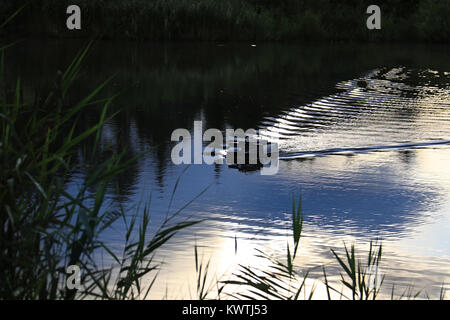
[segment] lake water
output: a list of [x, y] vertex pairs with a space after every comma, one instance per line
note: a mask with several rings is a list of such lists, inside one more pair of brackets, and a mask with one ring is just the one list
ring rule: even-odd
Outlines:
[[[112, 203], [130, 208], [151, 198], [152, 220], [155, 226], [165, 217], [174, 185], [182, 174], [171, 210], [179, 208], [209, 186], [208, 190], [182, 212], [182, 216], [205, 221], [178, 234], [161, 250], [159, 256], [165, 263], [151, 297], [186, 298], [195, 296], [195, 278], [194, 245], [198, 245], [204, 260], [211, 260], [212, 272], [219, 278], [233, 272], [238, 264], [263, 268], [265, 262], [256, 257], [256, 248], [283, 257], [288, 239], [292, 198], [302, 198], [304, 225], [297, 266], [299, 270], [311, 270], [309, 286], [317, 284], [316, 298], [323, 298], [321, 265], [326, 265], [331, 282], [339, 279], [337, 266], [330, 249], [342, 250], [344, 242], [364, 251], [371, 240], [380, 240], [383, 245], [382, 273], [386, 275], [385, 294], [389, 294], [394, 282], [399, 294], [411, 284], [416, 291], [422, 289], [432, 297], [437, 297], [443, 283], [450, 283], [450, 53], [449, 46], [369, 45], [220, 44], [167, 44], [112, 42], [97, 42], [86, 60], [78, 82], [72, 92], [74, 99], [79, 98], [111, 75], [115, 75], [104, 94], [121, 93], [114, 105], [123, 112], [104, 127], [102, 141], [119, 151], [127, 147], [131, 155], [150, 150], [136, 165], [117, 178], [118, 189], [110, 194]], [[195, 120], [202, 120], [205, 128], [256, 128], [267, 139], [279, 138], [280, 159], [278, 175], [264, 176], [258, 171], [245, 172], [223, 165], [176, 166], [171, 162], [171, 132], [178, 128], [192, 129]], [[34, 89], [50, 85], [58, 69], [64, 69], [83, 44], [75, 40], [59, 41], [24, 41], [6, 53], [9, 75], [21, 74], [26, 96], [33, 96]], [[119, 229], [104, 235], [111, 245], [120, 248], [124, 231]], [[96, 117], [94, 110], [84, 117], [88, 125]], [[84, 172], [78, 172], [69, 188], [73, 188]]]

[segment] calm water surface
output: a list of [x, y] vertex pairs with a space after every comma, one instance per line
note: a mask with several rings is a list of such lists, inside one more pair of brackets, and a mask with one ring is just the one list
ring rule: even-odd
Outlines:
[[[183, 217], [207, 220], [179, 234], [160, 251], [160, 257], [165, 263], [153, 292], [153, 297], [184, 298], [195, 295], [194, 243], [198, 245], [205, 261], [210, 258], [213, 272], [219, 278], [233, 271], [238, 264], [263, 268], [265, 262], [255, 257], [257, 249], [283, 256], [288, 236], [292, 197], [301, 195], [305, 222], [297, 265], [300, 270], [312, 270], [309, 285], [317, 284], [316, 298], [323, 297], [320, 265], [326, 265], [332, 281], [339, 279], [330, 248], [343, 249], [343, 243], [355, 243], [363, 251], [371, 240], [380, 239], [384, 246], [384, 259], [381, 266], [389, 293], [393, 283], [401, 289], [411, 285], [437, 298], [442, 283], [450, 283], [450, 63], [448, 46], [372, 45], [178, 44], [151, 44], [98, 42], [85, 63], [80, 81], [72, 91], [74, 100], [79, 98], [109, 76], [116, 75], [105, 94], [122, 91], [114, 106], [124, 111], [105, 127], [102, 139], [104, 145], [112, 144], [117, 151], [127, 147], [131, 155], [150, 150], [133, 168], [117, 178], [118, 190], [110, 193], [112, 204], [131, 208], [152, 198], [151, 211], [155, 227], [165, 217], [175, 181], [182, 175], [171, 211], [178, 209], [208, 186], [207, 192], [182, 212]], [[281, 157], [279, 173], [273, 176], [262, 176], [257, 172], [242, 172], [224, 165], [195, 165], [188, 168], [173, 165], [170, 159], [172, 131], [178, 127], [192, 130], [194, 120], [202, 120], [206, 128], [256, 128], [265, 139], [279, 139]], [[82, 45], [79, 41], [55, 41], [39, 42], [25, 41], [9, 52], [9, 75], [21, 74], [28, 96], [33, 96], [35, 89], [48, 86], [58, 69], [63, 69]], [[122, 247], [124, 231], [119, 227], [105, 236], [110, 244], [118, 249]], [[69, 189], [75, 189], [84, 172], [77, 172]], [[95, 118], [95, 110], [84, 115], [87, 126]]]

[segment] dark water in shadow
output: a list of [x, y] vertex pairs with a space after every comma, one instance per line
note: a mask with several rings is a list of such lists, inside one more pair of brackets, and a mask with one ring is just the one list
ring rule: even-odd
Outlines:
[[[326, 264], [331, 274], [334, 267], [329, 248], [342, 248], [343, 241], [363, 247], [371, 240], [377, 238], [383, 241], [386, 256], [382, 266], [389, 285], [394, 282], [400, 286], [415, 283], [418, 289], [424, 288], [431, 294], [438, 292], [441, 284], [450, 280], [450, 81], [449, 46], [375, 45], [332, 45], [169, 44], [153, 44], [98, 42], [90, 53], [70, 99], [78, 99], [111, 75], [115, 76], [103, 95], [121, 92], [113, 107], [123, 111], [104, 128], [102, 143], [118, 151], [128, 148], [130, 156], [149, 149], [147, 154], [138, 164], [117, 178], [118, 189], [111, 189], [111, 204], [132, 207], [152, 196], [151, 212], [155, 226], [165, 217], [173, 186], [186, 166], [175, 166], [171, 161], [171, 132], [178, 128], [192, 129], [194, 120], [202, 120], [206, 128], [259, 128], [266, 139], [279, 139], [281, 157], [279, 173], [273, 176], [261, 176], [258, 172], [244, 173], [223, 165], [193, 165], [183, 174], [172, 207], [179, 208], [209, 185], [208, 191], [184, 211], [183, 216], [208, 220], [176, 236], [160, 253], [166, 264], [155, 290], [155, 297], [164, 295], [167, 285], [169, 298], [185, 298], [194, 286], [193, 244], [197, 243], [206, 258], [210, 258], [218, 274], [231, 271], [237, 263], [261, 266], [265, 263], [255, 258], [255, 248], [264, 248], [278, 254], [284, 253], [292, 195], [302, 195], [305, 223], [299, 267], [307, 268]], [[32, 100], [36, 89], [50, 86], [58, 69], [63, 69], [83, 45], [78, 41], [27, 42], [18, 45], [6, 54], [8, 76], [20, 75], [25, 86], [25, 96]], [[119, 248], [124, 235], [119, 231], [107, 234], [108, 241]], [[93, 110], [82, 116], [86, 127], [93, 124], [97, 111]], [[76, 187], [84, 172], [76, 172], [69, 190]], [[236, 253], [234, 238], [239, 239]]]

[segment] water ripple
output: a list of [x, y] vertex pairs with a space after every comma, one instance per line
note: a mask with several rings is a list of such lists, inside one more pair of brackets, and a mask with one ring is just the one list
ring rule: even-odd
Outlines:
[[260, 127], [260, 136], [271, 141], [278, 140], [281, 158], [285, 160], [331, 154], [367, 152], [397, 149], [421, 148], [450, 143], [450, 74], [429, 70], [408, 70], [403, 68], [373, 70], [360, 78], [340, 82], [335, 86], [339, 92], [321, 98], [306, 105], [295, 107], [284, 112], [276, 118], [270, 117], [265, 118]]

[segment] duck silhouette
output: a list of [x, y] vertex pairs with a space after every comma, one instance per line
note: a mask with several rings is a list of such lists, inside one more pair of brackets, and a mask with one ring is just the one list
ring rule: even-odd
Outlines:
[[357, 86], [363, 88], [367, 88], [368, 86], [368, 84], [366, 80], [358, 80], [357, 82]]

